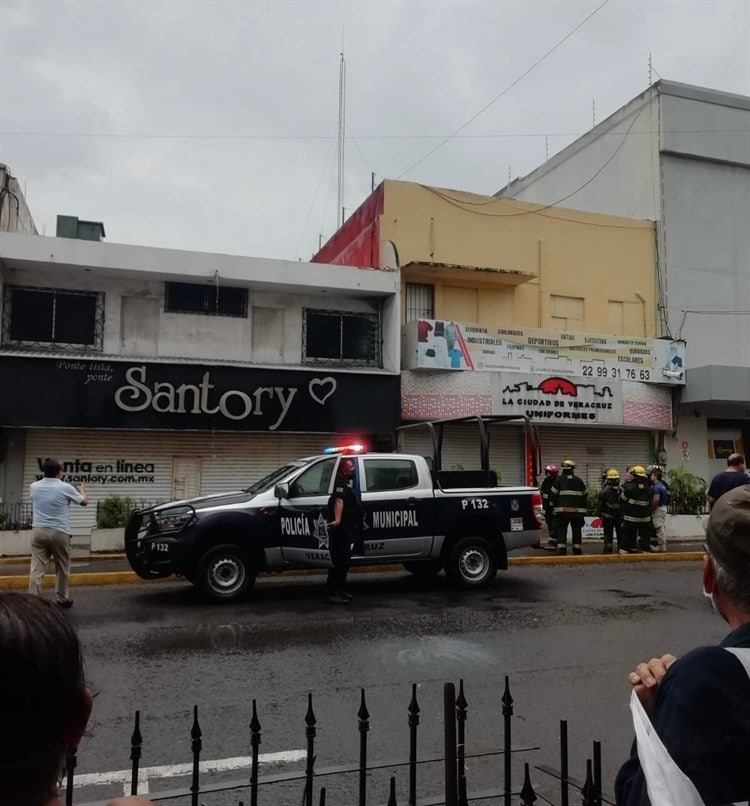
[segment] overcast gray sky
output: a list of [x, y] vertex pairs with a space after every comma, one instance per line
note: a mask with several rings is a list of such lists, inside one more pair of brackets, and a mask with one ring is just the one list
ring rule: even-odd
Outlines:
[[[394, 179], [467, 121], [596, 9], [603, 0], [208, 0], [0, 0], [0, 155], [23, 184], [38, 227], [53, 235], [57, 213], [104, 221], [108, 241], [306, 260], [335, 227], [338, 64], [343, 29], [347, 67], [346, 208], [355, 209], [370, 191], [371, 174]], [[523, 175], [545, 160], [545, 134], [551, 155], [592, 126], [592, 100], [599, 121], [647, 87], [649, 52], [657, 77], [750, 95], [750, 0], [608, 0], [575, 34], [470, 125], [402, 178], [437, 185], [492, 194], [512, 176]]]

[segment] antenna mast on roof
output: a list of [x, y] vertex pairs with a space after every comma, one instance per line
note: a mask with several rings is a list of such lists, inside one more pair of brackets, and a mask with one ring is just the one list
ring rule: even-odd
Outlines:
[[342, 34], [342, 50], [340, 56], [339, 87], [338, 137], [338, 163], [337, 167], [338, 173], [337, 198], [337, 226], [340, 218], [340, 225], [344, 224], [344, 188], [345, 154], [346, 110], [346, 66], [343, 47], [343, 31]]

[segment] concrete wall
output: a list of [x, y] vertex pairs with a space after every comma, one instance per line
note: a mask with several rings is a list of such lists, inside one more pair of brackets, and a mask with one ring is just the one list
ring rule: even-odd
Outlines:
[[[450, 190], [432, 189], [411, 183], [385, 182], [385, 208], [380, 225], [381, 238], [395, 242], [398, 250], [403, 282], [429, 283], [435, 285], [435, 317], [487, 324], [558, 328], [560, 308], [570, 299], [582, 299], [582, 318], [569, 322], [567, 330], [653, 337], [655, 326], [656, 262], [655, 229], [652, 223], [565, 209], [545, 210], [533, 205]], [[429, 266], [408, 267], [412, 262], [476, 268], [476, 271], [435, 271]], [[514, 286], [514, 278], [488, 269], [520, 271], [531, 276], [528, 281]], [[618, 319], [612, 315], [613, 305], [622, 314]], [[644, 296], [645, 304], [636, 299], [635, 291]]]
[[18, 180], [11, 175], [7, 166], [0, 164], [0, 232], [13, 232], [37, 235], [37, 229]]
[[[750, 301], [750, 156], [746, 168], [677, 156], [664, 155], [662, 159], [665, 189], [664, 229], [667, 263], [667, 301], [671, 331], [687, 340], [689, 347], [688, 367], [693, 368], [709, 364], [750, 367], [750, 315], [720, 316], [710, 315], [712, 311], [748, 310]], [[682, 311], [700, 311], [685, 316]], [[750, 126], [750, 112], [745, 127]]]
[[660, 192], [659, 179], [655, 169], [659, 147], [659, 114], [658, 99], [654, 90], [649, 90], [602, 122], [589, 132], [525, 177], [515, 180], [497, 193], [502, 196], [542, 204], [554, 204], [558, 202], [577, 209], [642, 219], [657, 220], [660, 215]]

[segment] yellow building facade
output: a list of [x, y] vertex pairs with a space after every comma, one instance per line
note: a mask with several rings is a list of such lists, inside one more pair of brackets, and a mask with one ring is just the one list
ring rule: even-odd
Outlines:
[[653, 338], [655, 332], [656, 248], [654, 223], [559, 208], [554, 208], [404, 182], [385, 181], [380, 222], [380, 240], [395, 243], [402, 275], [403, 322], [409, 321], [409, 285], [432, 286], [433, 317], [496, 326], [530, 327]]

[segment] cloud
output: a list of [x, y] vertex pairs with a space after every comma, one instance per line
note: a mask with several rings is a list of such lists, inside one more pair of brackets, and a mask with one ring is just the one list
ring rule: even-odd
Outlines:
[[[251, 2], [207, 0], [132, 2], [21, 2], [0, 0], [2, 121], [0, 156], [28, 186], [29, 202], [39, 225], [52, 232], [57, 212], [104, 220], [109, 241], [307, 259], [336, 226], [335, 157], [339, 55], [343, 35], [347, 59], [348, 133], [345, 207], [352, 211], [369, 192], [372, 175], [395, 178], [496, 95], [599, 4], [591, 0], [561, 2], [398, 2]], [[405, 177], [411, 180], [490, 193], [506, 183], [509, 165], [514, 176], [526, 173], [545, 159], [545, 134], [552, 154], [591, 126], [593, 98], [600, 120], [646, 87], [649, 52], [659, 73], [668, 78], [750, 94], [750, 5], [733, 2], [652, 3], [640, 0], [613, 0], [546, 61], [464, 131]]]

